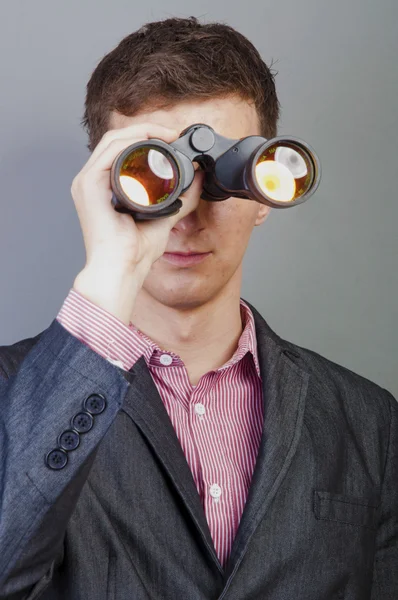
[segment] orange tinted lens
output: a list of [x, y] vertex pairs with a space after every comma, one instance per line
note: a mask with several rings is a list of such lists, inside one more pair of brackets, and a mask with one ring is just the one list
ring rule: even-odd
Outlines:
[[268, 147], [260, 156], [257, 161], [255, 168], [255, 174], [257, 183], [262, 192], [272, 200], [278, 202], [293, 202], [309, 190], [314, 180], [314, 171], [312, 163], [306, 152], [298, 146], [290, 145], [285, 142], [281, 142]]
[[119, 179], [121, 187], [130, 200], [136, 204], [147, 206], [163, 203], [175, 191], [178, 185], [178, 169], [173, 159], [159, 148], [153, 148], [146, 146], [132, 151], [124, 160], [120, 170]]

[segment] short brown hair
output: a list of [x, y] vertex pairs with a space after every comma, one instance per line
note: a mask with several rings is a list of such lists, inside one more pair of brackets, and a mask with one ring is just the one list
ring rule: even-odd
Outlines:
[[280, 108], [275, 89], [274, 75], [251, 42], [243, 35], [228, 25], [219, 23], [201, 24], [196, 17], [184, 18], [171, 18], [147, 24], [126, 37], [110, 52], [103, 57], [95, 68], [87, 85], [84, 116], [81, 122], [89, 137], [88, 149], [92, 151], [109, 128], [109, 118], [112, 110], [129, 117], [135, 115], [143, 108], [164, 108], [179, 101], [236, 95], [253, 103], [258, 115], [262, 136], [269, 138], [276, 135]]

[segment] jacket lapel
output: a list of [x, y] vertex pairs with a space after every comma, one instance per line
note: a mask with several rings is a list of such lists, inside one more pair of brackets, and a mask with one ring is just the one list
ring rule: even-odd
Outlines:
[[[245, 301], [252, 311], [255, 320], [259, 362], [263, 385], [264, 420], [262, 436], [248, 496], [226, 569], [224, 594], [246, 552], [249, 542], [280, 486], [296, 451], [301, 432], [309, 374], [300, 367], [297, 354], [271, 329], [255, 308]], [[174, 485], [194, 524], [212, 560], [224, 576], [224, 571], [217, 556], [206, 518], [192, 474], [172, 424], [143, 357], [141, 357], [130, 371], [123, 373], [130, 384], [123, 408], [136, 424], [148, 440]]]
[[216, 553], [207, 521], [192, 474], [173, 426], [143, 357], [141, 357], [129, 372], [124, 372], [125, 377], [131, 383], [124, 403], [123, 409], [133, 420], [151, 445], [179, 494], [182, 502], [188, 511], [197, 530], [212, 560], [223, 575], [223, 570]]
[[263, 395], [264, 417], [263, 430], [258, 454], [246, 503], [226, 568], [226, 583], [224, 593], [244, 556], [251, 538], [275, 496], [291, 463], [296, 451], [301, 432], [308, 384], [309, 374], [299, 366], [299, 355], [289, 348], [288, 344], [276, 335], [257, 311], [246, 301], [252, 311], [255, 320], [259, 362], [263, 385]]

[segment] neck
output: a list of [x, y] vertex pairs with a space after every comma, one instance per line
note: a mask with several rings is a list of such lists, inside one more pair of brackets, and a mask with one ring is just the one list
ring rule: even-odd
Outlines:
[[160, 303], [144, 289], [140, 290], [131, 320], [137, 328], [153, 340], [161, 349], [174, 352], [182, 359], [187, 370], [191, 384], [196, 385], [202, 375], [223, 365], [233, 356], [243, 329], [240, 310], [240, 286], [234, 285], [232, 289], [224, 288], [219, 295], [198, 306], [190, 308], [171, 307]]

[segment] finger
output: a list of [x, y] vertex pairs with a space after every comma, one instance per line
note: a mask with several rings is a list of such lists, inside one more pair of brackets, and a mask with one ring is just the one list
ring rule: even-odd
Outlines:
[[152, 138], [158, 138], [168, 143], [170, 143], [178, 138], [178, 131], [175, 129], [165, 127], [155, 123], [141, 123], [122, 128], [107, 131], [101, 139], [83, 168], [82, 171], [87, 171], [98, 158], [115, 139], [132, 139], [131, 143], [142, 141]]
[[192, 184], [186, 192], [180, 196], [182, 202], [182, 206], [179, 212], [169, 218], [170, 230], [183, 218], [198, 208], [203, 187], [205, 173], [202, 171], [196, 171]]
[[178, 213], [174, 215], [157, 219], [151, 220], [136, 221], [135, 224], [138, 230], [150, 240], [154, 242], [166, 233], [169, 234], [172, 228], [184, 217], [196, 209], [200, 201], [200, 197], [203, 186], [204, 172], [198, 171], [195, 175], [193, 182], [187, 192], [179, 197], [182, 201], [182, 206]]

